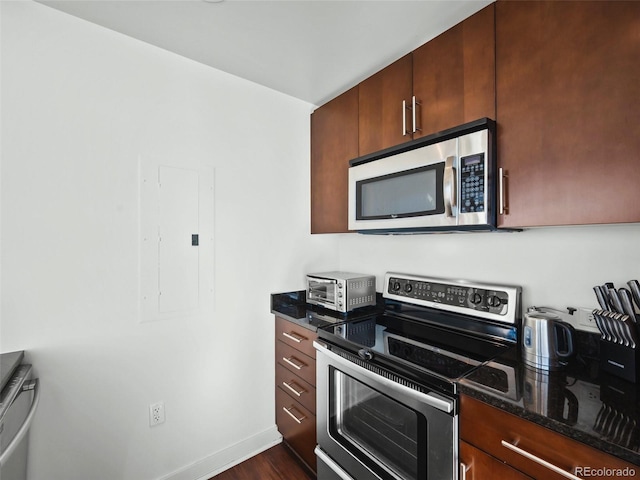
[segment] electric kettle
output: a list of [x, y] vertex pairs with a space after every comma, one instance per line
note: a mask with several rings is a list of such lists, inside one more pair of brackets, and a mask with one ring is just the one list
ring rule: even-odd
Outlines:
[[525, 364], [541, 370], [555, 370], [560, 369], [574, 352], [573, 344], [574, 330], [570, 324], [561, 321], [559, 317], [553, 314], [531, 309], [524, 315], [522, 338], [522, 356]]

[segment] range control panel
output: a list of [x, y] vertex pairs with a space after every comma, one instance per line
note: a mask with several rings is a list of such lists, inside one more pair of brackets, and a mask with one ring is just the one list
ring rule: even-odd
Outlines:
[[433, 307], [439, 309], [483, 317], [513, 323], [511, 316], [518, 314], [521, 291], [520, 287], [486, 285], [462, 281], [449, 281], [409, 275], [388, 273], [386, 279], [384, 297], [411, 303]]

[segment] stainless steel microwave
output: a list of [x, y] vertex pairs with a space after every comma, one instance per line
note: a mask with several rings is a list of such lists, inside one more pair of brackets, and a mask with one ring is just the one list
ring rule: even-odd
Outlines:
[[478, 230], [494, 230], [496, 226], [496, 188], [497, 178], [495, 152], [495, 121], [485, 118], [382, 151], [352, 160], [349, 169], [349, 198], [348, 203], [349, 229], [365, 233], [421, 233], [433, 231]]

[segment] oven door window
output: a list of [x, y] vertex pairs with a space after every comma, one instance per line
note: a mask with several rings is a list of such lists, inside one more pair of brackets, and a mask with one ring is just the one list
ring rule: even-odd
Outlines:
[[443, 180], [444, 172], [444, 162], [359, 181], [356, 184], [356, 220], [369, 220], [410, 217], [444, 214]]
[[329, 430], [332, 437], [346, 448], [382, 478], [409, 480], [426, 478], [426, 465], [425, 456], [418, 453], [426, 450], [426, 421], [423, 415], [344, 373], [332, 368], [331, 395], [329, 418]]

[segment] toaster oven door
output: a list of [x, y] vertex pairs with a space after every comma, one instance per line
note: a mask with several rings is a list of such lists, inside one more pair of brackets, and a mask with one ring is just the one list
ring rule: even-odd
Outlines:
[[336, 310], [338, 301], [337, 286], [338, 282], [334, 279], [330, 279], [307, 276], [307, 302], [310, 303], [319, 305]]

